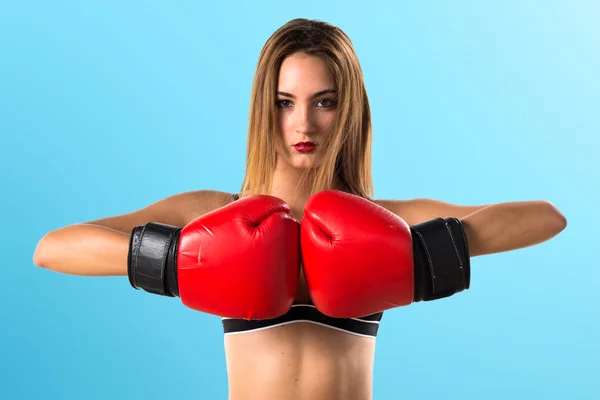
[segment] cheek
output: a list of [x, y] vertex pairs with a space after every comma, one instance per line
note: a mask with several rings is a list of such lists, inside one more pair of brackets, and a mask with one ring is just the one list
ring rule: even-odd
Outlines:
[[285, 145], [283, 144], [287, 142], [286, 137], [289, 130], [286, 126], [286, 121], [284, 116], [279, 113], [276, 115], [275, 128], [276, 132], [275, 137], [275, 144], [277, 152], [281, 154], [284, 151]]
[[291, 120], [289, 113], [278, 113], [276, 119], [276, 125], [278, 136], [284, 138], [292, 132], [293, 132]]
[[335, 122], [336, 114], [335, 112], [325, 112], [321, 114], [320, 113], [318, 120], [318, 122], [319, 130], [323, 132], [329, 132], [330, 129], [334, 123]]

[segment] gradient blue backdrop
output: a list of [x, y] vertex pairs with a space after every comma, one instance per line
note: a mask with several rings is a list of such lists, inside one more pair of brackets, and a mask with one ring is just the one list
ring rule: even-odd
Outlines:
[[[186, 309], [178, 301], [132, 290], [125, 277], [91, 278], [61, 275], [34, 267], [31, 258], [38, 240], [47, 232], [65, 225], [131, 211], [178, 192], [199, 189], [237, 190], [243, 175], [249, 94], [258, 55], [269, 34], [293, 17], [319, 18], [342, 27], [352, 38], [363, 68], [372, 106], [374, 130], [374, 178], [378, 198], [430, 197], [464, 205], [542, 199], [551, 201], [568, 217], [569, 227], [555, 239], [531, 248], [473, 259], [472, 290], [447, 300], [396, 309], [385, 314], [378, 339], [374, 383], [375, 399], [598, 399], [600, 273], [598, 268], [600, 100], [600, 4], [593, 1], [427, 2], [274, 2], [224, 2], [218, 5], [189, 1], [103, 1], [90, 2], [68, 1], [0, 1], [0, 202], [4, 216], [1, 236], [0, 387], [3, 399], [99, 399], [226, 398], [227, 386], [220, 319]], [[153, 159], [153, 169], [138, 167]]]

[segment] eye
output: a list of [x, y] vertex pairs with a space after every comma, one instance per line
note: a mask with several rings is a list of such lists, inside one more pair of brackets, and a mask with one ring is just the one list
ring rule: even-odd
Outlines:
[[291, 102], [288, 100], [280, 100], [276, 101], [276, 106], [280, 108], [286, 108], [291, 106]]
[[322, 99], [317, 102], [317, 103], [319, 107], [326, 108], [335, 106], [337, 103], [338, 102], [334, 99]]

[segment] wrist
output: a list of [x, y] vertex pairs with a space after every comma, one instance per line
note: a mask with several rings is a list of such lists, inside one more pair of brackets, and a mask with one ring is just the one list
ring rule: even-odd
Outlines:
[[181, 228], [158, 223], [149, 223], [142, 226], [134, 227], [130, 239], [127, 263], [129, 281], [132, 287], [156, 294], [172, 297], [179, 296], [177, 278], [177, 252]]
[[415, 282], [414, 301], [429, 301], [451, 296], [456, 293], [470, 288], [470, 263], [468, 242], [461, 222], [455, 218], [436, 218], [411, 227], [413, 241], [414, 273]]

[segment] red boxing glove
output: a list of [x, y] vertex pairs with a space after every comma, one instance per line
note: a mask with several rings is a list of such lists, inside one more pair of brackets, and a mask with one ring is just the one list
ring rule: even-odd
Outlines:
[[309, 291], [315, 306], [325, 315], [340, 318], [360, 317], [418, 301], [427, 301], [449, 296], [469, 288], [470, 272], [467, 242], [459, 220], [437, 218], [412, 227], [399, 217], [388, 210], [366, 199], [343, 192], [330, 190], [317, 193], [311, 197], [305, 206], [304, 218], [301, 225], [301, 245], [304, 271]]
[[224, 317], [250, 319], [271, 319], [285, 314], [292, 306], [297, 286], [300, 268], [299, 239], [299, 224], [290, 214], [289, 206], [273, 196], [259, 195], [241, 199], [200, 217], [182, 228], [152, 223], [133, 229], [129, 252], [128, 267], [130, 283], [135, 288], [140, 288], [152, 293], [168, 296], [179, 296], [184, 305], [196, 310]]

